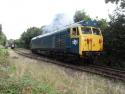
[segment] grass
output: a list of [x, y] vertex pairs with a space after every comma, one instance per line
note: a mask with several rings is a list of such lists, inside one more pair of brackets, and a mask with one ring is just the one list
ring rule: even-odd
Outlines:
[[[27, 78], [30, 79], [31, 79], [31, 83], [34, 83], [34, 80], [36, 84], [28, 85], [28, 87], [31, 86], [33, 86], [29, 88], [33, 91], [29, 94], [54, 94], [56, 93], [54, 92], [61, 94], [124, 94], [125, 90], [125, 84], [120, 82], [116, 82], [99, 76], [90, 74], [89, 73], [79, 72], [68, 69], [51, 64], [40, 61], [39, 61], [32, 59], [25, 58], [21, 56], [19, 56], [11, 51], [10, 53], [11, 55], [9, 59], [11, 63], [11, 66], [15, 66], [11, 69], [16, 71], [10, 73], [10, 77], [14, 77], [19, 80], [20, 79], [21, 79], [26, 75], [31, 78]], [[40, 89], [40, 91], [46, 91], [46, 93], [40, 93], [39, 90]], [[27, 81], [26, 79], [26, 82], [30, 82], [29, 80]], [[25, 87], [24, 85], [23, 87]], [[39, 86], [40, 88], [38, 88]], [[52, 93], [53, 91], [54, 93]]]
[[[10, 62], [9, 59], [9, 55], [7, 50], [5, 49], [0, 49], [0, 94], [58, 94], [58, 92], [47, 83], [42, 83], [34, 79], [29, 75], [28, 74], [28, 73], [21, 75], [20, 78], [14, 77], [17, 75], [11, 75], [14, 74], [17, 72], [18, 72], [18, 71], [17, 67], [12, 64], [14, 62]], [[15, 58], [14, 56], [13, 59]]]
[[57, 92], [52, 88], [48, 85], [43, 83], [40, 83], [34, 80], [28, 76], [23, 76], [22, 78], [18, 80], [14, 78], [2, 79], [0, 79], [0, 94], [57, 94]]
[[35, 60], [33, 59], [25, 58], [16, 54], [11, 50], [9, 52], [5, 49], [0, 49], [0, 74], [0, 94], [124, 94], [125, 90], [125, 84], [120, 82], [116, 82], [99, 76], [90, 74], [88, 73], [80, 72], [69, 69], [68, 69], [51, 64], [40, 61]]
[[8, 49], [0, 48], [0, 65], [4, 65], [7, 64], [8, 60], [7, 62], [7, 58], [9, 54], [7, 50]]
[[8, 76], [8, 62], [7, 58], [9, 55], [7, 49], [1, 48], [0, 49], [0, 78], [7, 78]]

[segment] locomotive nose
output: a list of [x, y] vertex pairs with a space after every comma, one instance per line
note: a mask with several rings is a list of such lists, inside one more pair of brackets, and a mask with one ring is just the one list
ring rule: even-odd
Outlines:
[[84, 35], [82, 40], [81, 47], [82, 45], [81, 49], [82, 47], [82, 51], [102, 51], [103, 49], [103, 40], [102, 36], [93, 35], [89, 35], [85, 37]]
[[102, 51], [102, 46], [103, 46], [102, 42], [103, 44], [102, 39], [98, 36], [97, 38], [96, 35], [92, 44], [92, 51]]

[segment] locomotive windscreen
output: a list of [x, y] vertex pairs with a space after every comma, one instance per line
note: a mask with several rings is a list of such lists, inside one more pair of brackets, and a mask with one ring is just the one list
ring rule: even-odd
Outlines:
[[101, 34], [99, 29], [93, 28], [93, 34], [98, 35], [100, 35]]
[[81, 27], [82, 33], [85, 34], [92, 34], [92, 32], [91, 28], [87, 27]]

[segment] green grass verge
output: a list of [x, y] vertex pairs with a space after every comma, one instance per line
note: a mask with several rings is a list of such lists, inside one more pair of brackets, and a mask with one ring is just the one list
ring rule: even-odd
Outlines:
[[8, 50], [3, 48], [0, 48], [0, 65], [4, 65], [8, 63], [7, 57], [9, 56]]
[[34, 80], [29, 76], [23, 76], [22, 78], [18, 80], [14, 78], [10, 78], [6, 79], [0, 78], [0, 94], [58, 94], [51, 86], [45, 83], [39, 83], [39, 82]]
[[33, 79], [31, 79], [33, 78], [29, 76], [31, 75], [25, 75], [23, 76], [19, 79], [18, 80], [15, 76], [11, 77], [10, 74], [13, 73], [17, 71], [16, 67], [14, 67], [14, 65], [9, 64], [8, 56], [9, 56], [8, 50], [6, 49], [1, 48], [0, 51], [0, 94], [58, 94], [56, 90], [52, 88], [53, 87], [46, 83], [41, 83]]
[[8, 56], [8, 50], [3, 48], [0, 48], [0, 56]]

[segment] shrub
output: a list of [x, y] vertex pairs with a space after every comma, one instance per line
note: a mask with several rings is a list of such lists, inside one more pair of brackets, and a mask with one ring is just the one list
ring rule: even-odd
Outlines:
[[9, 54], [7, 49], [2, 49], [4, 48], [0, 49], [0, 65], [6, 65], [8, 62], [7, 58]]
[[56, 91], [55, 89], [54, 91], [53, 87], [52, 89], [50, 85], [44, 83], [40, 83], [32, 79], [31, 77], [27, 76], [23, 76], [21, 79], [17, 80], [13, 78], [9, 78], [5, 79], [0, 78], [0, 93], [3, 94], [58, 94]]

